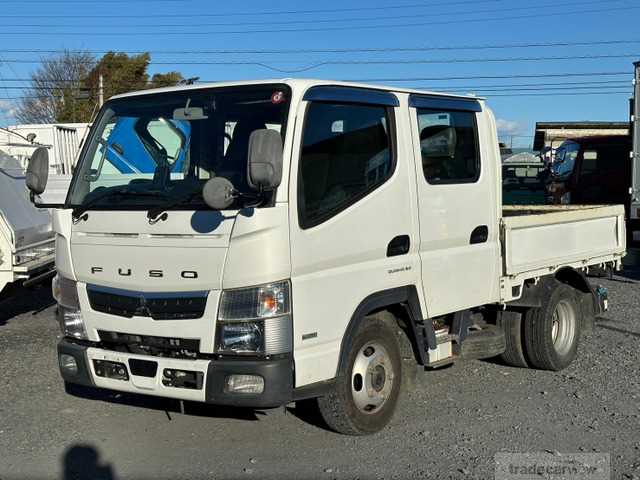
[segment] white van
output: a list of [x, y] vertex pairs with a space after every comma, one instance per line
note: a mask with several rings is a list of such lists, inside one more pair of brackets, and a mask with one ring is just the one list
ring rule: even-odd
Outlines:
[[[418, 366], [432, 369], [460, 359], [499, 356], [512, 365], [560, 371], [574, 359], [580, 339], [606, 305], [606, 291], [591, 287], [584, 274], [592, 266], [620, 267], [625, 250], [624, 207], [502, 207], [500, 155], [494, 117], [481, 99], [383, 87], [313, 80], [281, 80], [185, 86], [120, 95], [106, 102], [83, 149], [66, 202], [55, 210], [57, 276], [53, 285], [63, 337], [58, 347], [61, 375], [67, 383], [209, 403], [264, 408], [315, 398], [329, 426], [346, 434], [368, 434], [382, 429], [392, 416], [403, 385], [409, 386]], [[41, 154], [29, 164], [29, 184], [35, 196], [45, 187], [40, 174], [47, 164]]]

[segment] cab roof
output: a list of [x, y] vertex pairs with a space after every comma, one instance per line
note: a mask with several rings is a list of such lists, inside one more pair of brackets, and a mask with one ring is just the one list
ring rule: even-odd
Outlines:
[[233, 81], [201, 83], [190, 85], [183, 85], [129, 92], [124, 94], [115, 95], [110, 99], [116, 99], [160, 93], [180, 92], [185, 91], [225, 87], [272, 84], [276, 83], [289, 85], [293, 90], [304, 91], [311, 87], [318, 86], [337, 86], [362, 88], [395, 93], [418, 94], [448, 98], [457, 98], [479, 100], [483, 100], [485, 98], [468, 95], [462, 95], [424, 90], [411, 89], [374, 84], [370, 84], [330, 80], [310, 79], [295, 79], [285, 78], [283, 79], [271, 79], [240, 81]]

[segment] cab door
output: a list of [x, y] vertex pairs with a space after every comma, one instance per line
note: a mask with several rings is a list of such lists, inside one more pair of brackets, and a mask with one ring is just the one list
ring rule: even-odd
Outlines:
[[491, 112], [483, 112], [482, 104], [474, 100], [421, 96], [411, 96], [409, 109], [415, 158], [420, 240], [419, 252], [421, 263], [423, 289], [430, 317], [458, 311], [499, 300], [499, 278], [500, 254], [498, 223], [500, 196], [498, 192], [498, 158], [495, 125]]
[[359, 305], [373, 294], [417, 284], [419, 279], [418, 237], [414, 204], [413, 153], [407, 132], [406, 103], [401, 107], [396, 94], [379, 90], [338, 86], [315, 86], [307, 90], [299, 110], [296, 137], [300, 143], [293, 151], [290, 188], [290, 212], [291, 276], [294, 320], [294, 350], [296, 387], [332, 378], [336, 375], [341, 345], [348, 325]]

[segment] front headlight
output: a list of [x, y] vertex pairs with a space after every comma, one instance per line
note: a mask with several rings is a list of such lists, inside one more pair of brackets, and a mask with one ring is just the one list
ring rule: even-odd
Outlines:
[[58, 304], [57, 311], [58, 320], [62, 334], [65, 336], [81, 339], [88, 339], [81, 312], [77, 290], [77, 282], [57, 274], [52, 281], [52, 293], [54, 298]]
[[52, 295], [58, 304], [71, 309], [79, 309], [79, 301], [77, 291], [77, 282], [62, 276], [60, 274], [56, 274], [52, 281]]
[[285, 281], [243, 289], [227, 290], [222, 293], [218, 315], [216, 334], [216, 352], [221, 353], [255, 353], [267, 355], [273, 355], [291, 352], [293, 340], [292, 335], [292, 321], [290, 305], [290, 285], [289, 281]]

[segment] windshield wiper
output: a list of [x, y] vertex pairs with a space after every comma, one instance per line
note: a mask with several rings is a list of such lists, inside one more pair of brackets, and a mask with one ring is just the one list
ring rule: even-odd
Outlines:
[[101, 201], [109, 197], [126, 197], [130, 196], [135, 197], [158, 197], [165, 198], [169, 196], [165, 193], [161, 192], [139, 191], [127, 189], [118, 189], [114, 190], [108, 190], [97, 195], [85, 203], [73, 209], [72, 213], [72, 217], [74, 221], [79, 219], [85, 212]]
[[166, 213], [167, 210], [169, 210], [186, 202], [191, 202], [195, 198], [202, 195], [202, 191], [195, 191], [177, 198], [171, 199], [163, 204], [152, 207], [147, 211], [147, 217], [150, 223], [156, 223], [161, 215]]
[[[186, 202], [190, 202], [197, 197], [202, 197], [202, 191], [195, 191], [181, 197], [176, 198], [165, 203], [151, 208], [147, 212], [147, 217], [150, 223], [157, 223], [160, 219], [165, 220], [167, 211]], [[244, 200], [245, 204], [242, 207], [257, 207], [264, 199], [262, 193], [250, 194], [244, 193], [237, 191], [233, 191], [234, 198]]]

